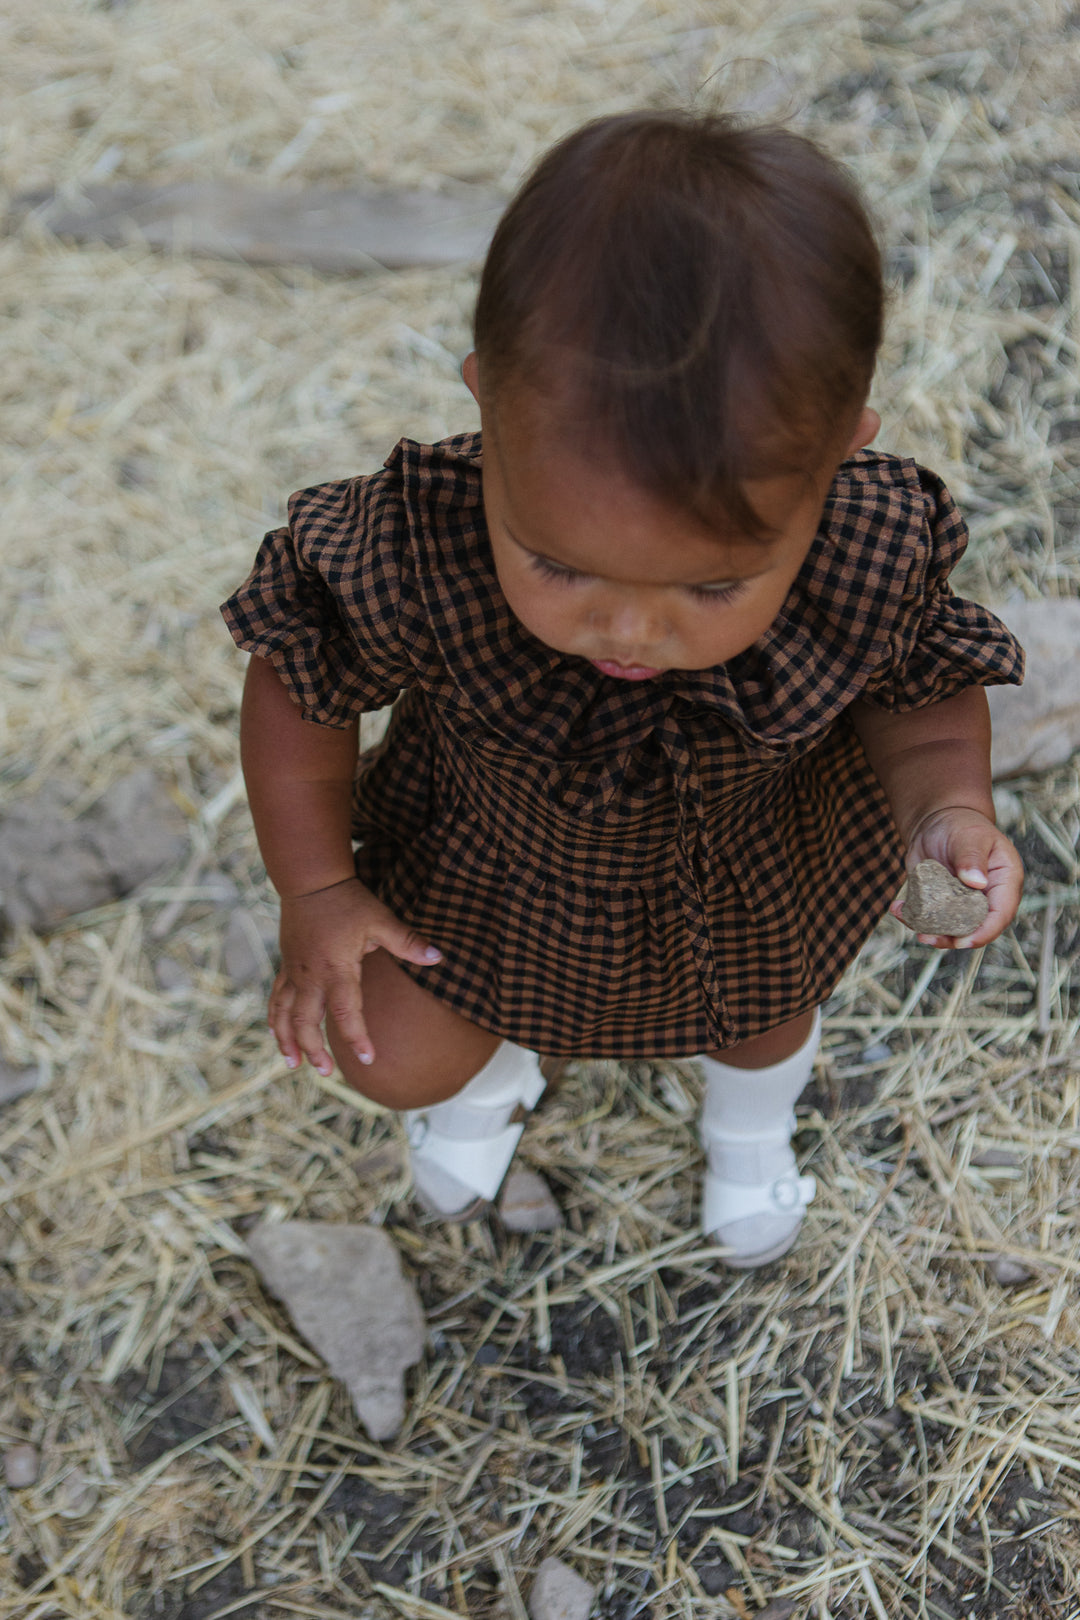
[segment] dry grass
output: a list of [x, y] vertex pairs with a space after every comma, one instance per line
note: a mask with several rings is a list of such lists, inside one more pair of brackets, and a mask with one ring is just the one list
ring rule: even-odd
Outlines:
[[[426, 438], [474, 424], [458, 374], [474, 281], [466, 270], [338, 279], [57, 245], [29, 227], [0, 243], [4, 293], [4, 751], [7, 800], [60, 773], [91, 799], [134, 761], [154, 760], [191, 818], [192, 861], [163, 884], [43, 939], [10, 940], [0, 982], [0, 1052], [49, 1065], [52, 1084], [0, 1114], [7, 1261], [0, 1271], [0, 1440], [31, 1438], [45, 1459], [37, 1487], [1, 1498], [0, 1614], [15, 1619], [522, 1616], [532, 1569], [555, 1551], [597, 1584], [606, 1616], [745, 1616], [784, 1598], [794, 1619], [1014, 1614], [1032, 1620], [1080, 1614], [1080, 1235], [1077, 767], [1012, 785], [1029, 886], [1017, 927], [984, 954], [937, 956], [886, 922], [836, 996], [799, 1143], [821, 1186], [798, 1252], [757, 1276], [720, 1273], [694, 1231], [693, 1075], [676, 1065], [587, 1065], [528, 1128], [525, 1155], [549, 1176], [568, 1214], [564, 1232], [536, 1240], [422, 1222], [405, 1199], [397, 1125], [311, 1074], [284, 1072], [262, 1026], [260, 996], [232, 990], [221, 966], [223, 872], [253, 906], [266, 899], [235, 771], [240, 666], [214, 614], [291, 487], [371, 466], [402, 431]], [[878, 202], [898, 289], [878, 393], [886, 446], [915, 451], [945, 473], [971, 515], [975, 542], [961, 582], [976, 595], [1077, 593], [1080, 190], [1077, 181], [1080, 31], [1057, 3], [597, 0], [282, 4], [47, 1], [2, 15], [0, 180], [12, 190], [86, 178], [216, 174], [428, 185], [441, 175], [506, 186], [552, 137], [593, 111], [697, 94], [792, 117], [850, 160]], [[242, 1233], [266, 1213], [387, 1223], [422, 1289], [434, 1335], [399, 1443], [375, 1446], [251, 1274]], [[1001, 1255], [1028, 1269], [1026, 1282], [1003, 1288], [990, 1266]]]

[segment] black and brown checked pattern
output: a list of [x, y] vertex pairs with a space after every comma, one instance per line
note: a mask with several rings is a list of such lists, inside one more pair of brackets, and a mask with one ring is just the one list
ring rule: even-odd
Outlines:
[[476, 1023], [547, 1054], [681, 1056], [746, 1038], [823, 1001], [885, 910], [903, 876], [902, 850], [885, 800], [844, 711], [860, 695], [887, 709], [913, 709], [969, 686], [1021, 680], [1022, 651], [991, 613], [950, 593], [948, 576], [967, 543], [964, 525], [941, 482], [909, 461], [862, 451], [840, 469], [806, 563], [770, 632], [725, 666], [629, 685], [538, 643], [510, 614], [495, 577], [482, 510], [479, 435], [463, 435], [429, 447], [402, 440], [379, 473], [302, 491], [291, 499], [289, 525], [266, 536], [249, 579], [222, 609], [237, 644], [272, 661], [308, 719], [339, 727], [398, 698], [387, 739], [360, 762], [354, 805], [358, 873], [389, 906], [444, 950], [442, 964], [405, 971]]

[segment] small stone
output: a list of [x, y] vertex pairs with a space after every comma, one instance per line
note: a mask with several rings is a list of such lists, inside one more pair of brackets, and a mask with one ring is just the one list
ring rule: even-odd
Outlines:
[[36, 794], [11, 805], [0, 818], [0, 911], [9, 926], [25, 925], [43, 933], [69, 916], [112, 903], [167, 865], [174, 864], [188, 844], [185, 818], [153, 771], [144, 768], [118, 780], [86, 813], [72, 816], [75, 786], [51, 781]]
[[0, 1105], [13, 1101], [41, 1087], [44, 1082], [44, 1069], [39, 1066], [22, 1067], [9, 1064], [0, 1059]]
[[263, 1222], [248, 1235], [249, 1252], [265, 1285], [284, 1302], [299, 1332], [327, 1362], [332, 1373], [346, 1384], [357, 1413], [374, 1440], [390, 1439], [404, 1422], [404, 1372], [422, 1358], [427, 1328], [416, 1290], [403, 1273], [397, 1250], [384, 1230], [370, 1225], [325, 1224], [307, 1221]]
[[3, 1467], [5, 1482], [9, 1489], [24, 1489], [35, 1484], [40, 1474], [40, 1456], [36, 1448], [28, 1442], [22, 1442], [9, 1447], [3, 1454]]
[[111, 874], [117, 893], [122, 896], [183, 856], [189, 842], [186, 818], [164, 785], [150, 768], [141, 768], [116, 781], [80, 820]]
[[223, 963], [227, 976], [235, 987], [244, 988], [270, 982], [274, 973], [272, 953], [276, 953], [277, 933], [275, 925], [268, 919], [259, 919], [248, 908], [238, 907], [230, 913], [223, 946]]
[[75, 1467], [62, 1479], [56, 1494], [56, 1510], [61, 1517], [72, 1519], [83, 1517], [93, 1511], [99, 1499], [99, 1488], [89, 1480], [80, 1468]]
[[194, 986], [194, 981], [189, 971], [174, 957], [163, 955], [155, 960], [153, 967], [154, 978], [159, 989], [165, 994], [181, 996], [190, 992]]
[[1007, 831], [1020, 822], [1023, 816], [1023, 802], [1019, 796], [1009, 789], [998, 785], [993, 788], [992, 794], [996, 823], [1003, 830]]
[[907, 887], [902, 909], [902, 919], [909, 928], [921, 933], [957, 937], [963, 937], [975, 931], [986, 917], [989, 907], [985, 894], [964, 884], [941, 864], [932, 860], [923, 860], [908, 874]]
[[861, 1061], [868, 1065], [884, 1063], [890, 1061], [892, 1057], [891, 1048], [883, 1042], [874, 1042], [865, 1047], [861, 1054]]
[[595, 1588], [559, 1559], [550, 1556], [541, 1563], [529, 1595], [528, 1608], [532, 1620], [588, 1620], [595, 1597]]
[[498, 1202], [498, 1214], [508, 1230], [516, 1232], [531, 1232], [557, 1229], [563, 1224], [563, 1215], [543, 1178], [534, 1171], [519, 1166], [511, 1170], [504, 1183]]
[[1002, 1287], [1013, 1288], [1022, 1286], [1030, 1282], [1034, 1276], [1033, 1270], [1022, 1263], [999, 1255], [989, 1262], [989, 1268], [994, 1279]]
[[1080, 745], [1080, 600], [1070, 597], [1008, 603], [993, 610], [1016, 636], [1025, 649], [1025, 680], [1021, 687], [997, 686], [987, 689], [993, 729], [992, 772], [995, 779], [1020, 773], [1042, 770], [1065, 762]]

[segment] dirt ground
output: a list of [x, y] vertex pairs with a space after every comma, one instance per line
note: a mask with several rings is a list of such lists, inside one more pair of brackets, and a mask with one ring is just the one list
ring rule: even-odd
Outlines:
[[[819, 1072], [800, 1104], [799, 1158], [820, 1184], [799, 1249], [761, 1274], [722, 1273], [697, 1232], [696, 1075], [684, 1064], [586, 1063], [528, 1125], [522, 1155], [556, 1190], [567, 1224], [537, 1238], [426, 1221], [408, 1201], [399, 1123], [308, 1071], [286, 1072], [264, 1028], [262, 987], [231, 976], [222, 955], [230, 914], [273, 920], [236, 769], [237, 706], [243, 667], [216, 614], [293, 488], [375, 467], [402, 433], [425, 440], [477, 425], [457, 368], [466, 349], [476, 266], [339, 276], [56, 242], [30, 219], [0, 236], [0, 476], [3, 480], [0, 811], [59, 779], [87, 807], [124, 774], [150, 764], [187, 818], [189, 853], [157, 880], [46, 935], [10, 932], [0, 962], [0, 1057], [44, 1068], [47, 1084], [0, 1110], [0, 1449], [29, 1440], [42, 1456], [36, 1485], [0, 1492], [0, 1616], [21, 1620], [522, 1617], [534, 1569], [554, 1553], [597, 1586], [597, 1615], [831, 1620], [1080, 1616], [1080, 1184], [1079, 775], [1074, 763], [1009, 783], [1001, 806], [1029, 869], [1024, 908], [1010, 933], [980, 954], [930, 952], [886, 920], [830, 1003]], [[257, 184], [512, 185], [546, 144], [589, 114], [686, 100], [791, 120], [851, 164], [878, 212], [893, 286], [889, 338], [875, 392], [885, 448], [916, 454], [943, 473], [972, 523], [960, 587], [986, 601], [1079, 593], [1080, 15], [1056, 0], [778, 0], [330, 1], [306, 8], [241, 0], [10, 0], [0, 11], [0, 182], [5, 194], [90, 181], [227, 177]], [[265, 1216], [383, 1223], [421, 1292], [432, 1332], [398, 1440], [378, 1445], [253, 1274], [244, 1234]]]

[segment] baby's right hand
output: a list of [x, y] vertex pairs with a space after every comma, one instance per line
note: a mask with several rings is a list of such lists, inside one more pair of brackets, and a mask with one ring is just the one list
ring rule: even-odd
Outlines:
[[402, 923], [358, 879], [348, 879], [311, 894], [282, 899], [280, 937], [282, 962], [272, 988], [269, 1005], [269, 1022], [288, 1067], [296, 1067], [304, 1055], [325, 1076], [332, 1072], [333, 1060], [325, 1045], [321, 1026], [324, 1014], [329, 1013], [361, 1063], [370, 1064], [375, 1056], [362, 1013], [361, 964], [363, 956], [381, 947], [400, 959], [425, 966], [441, 960], [441, 953]]

